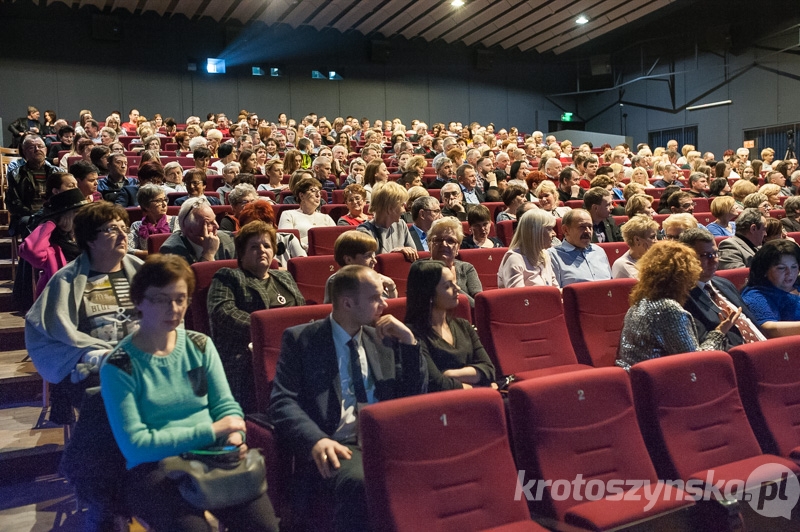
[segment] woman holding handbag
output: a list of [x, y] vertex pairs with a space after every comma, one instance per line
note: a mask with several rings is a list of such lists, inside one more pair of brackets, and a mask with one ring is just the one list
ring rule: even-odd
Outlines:
[[[244, 441], [245, 425], [240, 407], [233, 399], [215, 346], [207, 336], [180, 328], [195, 282], [193, 272], [181, 257], [156, 254], [149, 257], [131, 284], [130, 298], [142, 316], [139, 329], [123, 339], [101, 367], [101, 391], [114, 437], [126, 461], [125, 499], [130, 510], [158, 531], [209, 531], [210, 527], [204, 516], [204, 509], [194, 506], [180, 493], [179, 482], [171, 479], [160, 463], [173, 456], [214, 447], [238, 447], [240, 460], [248, 454]], [[232, 530], [278, 530], [277, 520], [267, 495], [262, 491], [233, 506], [211, 510]]]

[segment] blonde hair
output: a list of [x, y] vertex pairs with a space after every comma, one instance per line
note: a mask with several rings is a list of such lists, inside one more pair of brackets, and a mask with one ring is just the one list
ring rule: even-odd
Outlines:
[[760, 187], [758, 191], [759, 193], [763, 194], [768, 197], [773, 195], [780, 194], [781, 190], [780, 186], [776, 184], [772, 183], [767, 183]]
[[440, 235], [448, 230], [452, 232], [456, 235], [456, 239], [460, 242], [463, 240], [464, 236], [462, 224], [457, 218], [450, 216], [446, 216], [434, 221], [428, 232], [427, 238], [430, 239]]
[[626, 216], [633, 217], [640, 214], [644, 214], [645, 207], [648, 203], [651, 207], [654, 200], [652, 196], [640, 193], [630, 196], [627, 200], [625, 210]]
[[370, 209], [376, 216], [380, 213], [385, 213], [393, 206], [398, 204], [405, 205], [408, 200], [408, 193], [404, 187], [392, 181], [388, 181], [379, 183], [373, 186], [371, 197]]
[[693, 216], [692, 214], [686, 213], [676, 213], [671, 215], [662, 222], [662, 228], [666, 231], [672, 228], [679, 228], [682, 230], [697, 228], [698, 224], [697, 220]]
[[710, 212], [714, 217], [719, 218], [730, 213], [735, 204], [734, 198], [730, 196], [720, 196], [713, 199], [710, 206]]
[[731, 194], [736, 201], [742, 202], [744, 198], [753, 193], [757, 192], [757, 188], [754, 184], [749, 181], [745, 179], [737, 180], [731, 188]]
[[[649, 183], [649, 176], [647, 172], [644, 168], [638, 167], [632, 171], [631, 178], [631, 183], [637, 183], [646, 187]], [[642, 182], [636, 181], [637, 175], [642, 174]]]
[[621, 230], [622, 236], [625, 242], [629, 247], [633, 246], [635, 237], [645, 238], [649, 231], [659, 231], [658, 223], [651, 218], [647, 216], [639, 214], [632, 217], [625, 223], [622, 225]]
[[510, 249], [519, 249], [520, 253], [533, 265], [547, 264], [550, 258], [545, 251], [549, 246], [550, 239], [549, 230], [555, 227], [556, 219], [549, 213], [540, 209], [533, 209], [525, 212], [519, 221], [510, 244]]
[[642, 184], [631, 182], [625, 186], [623, 190], [623, 198], [627, 200], [633, 196], [637, 194], [644, 194], [646, 189]]

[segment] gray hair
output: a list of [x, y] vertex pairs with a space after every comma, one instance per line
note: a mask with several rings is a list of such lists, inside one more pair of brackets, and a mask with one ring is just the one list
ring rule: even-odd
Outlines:
[[[701, 179], [707, 179], [708, 176], [706, 174], [699, 172], [695, 172], [690, 175], [689, 180], [690, 185], [692, 185]], [[671, 166], [673, 165], [668, 165]]]
[[439, 200], [431, 196], [423, 196], [416, 199], [413, 203], [411, 207], [412, 220], [416, 220], [420, 212], [425, 209], [435, 209], [439, 207]]
[[137, 193], [137, 200], [139, 205], [143, 207], [147, 206], [156, 198], [160, 195], [165, 195], [165, 192], [163, 188], [157, 185], [150, 183], [141, 186]]
[[698, 243], [705, 243], [714, 242], [714, 237], [707, 229], [698, 227], [689, 229], [682, 232], [679, 237], [679, 241], [691, 247]]
[[251, 184], [245, 183], [240, 183], [234, 187], [232, 191], [228, 194], [227, 198], [230, 205], [238, 205], [245, 198], [250, 195], [257, 196], [256, 190]]
[[233, 169], [237, 169], [240, 170], [241, 166], [239, 162], [235, 161], [231, 161], [223, 166], [222, 173], [223, 174], [224, 174]]
[[178, 216], [178, 220], [179, 226], [182, 232], [184, 231], [187, 223], [194, 223], [195, 219], [195, 212], [196, 210], [206, 206], [210, 208], [210, 203], [205, 195], [198, 197], [190, 197], [182, 204]]
[[793, 217], [800, 213], [800, 196], [791, 196], [785, 200], [784, 207], [787, 217]]
[[175, 167], [179, 168], [182, 172], [183, 170], [180, 164], [176, 161], [173, 161], [168, 163], [164, 166], [164, 170], [165, 174], [173, 168]]
[[324, 163], [332, 164], [332, 162], [330, 158], [326, 157], [317, 157], [314, 161], [312, 165], [312, 168], [316, 168], [320, 166]]
[[201, 136], [197, 136], [192, 138], [189, 145], [190, 150], [193, 151], [199, 147], [207, 147], [207, 139]]
[[764, 217], [762, 213], [756, 208], [745, 208], [740, 214], [736, 220], [736, 235], [746, 235], [749, 231], [751, 226], [755, 224], [761, 224]]
[[452, 164], [453, 162], [450, 158], [446, 157], [440, 157], [434, 161], [433, 166], [436, 172], [438, 173], [442, 166], [448, 162]]

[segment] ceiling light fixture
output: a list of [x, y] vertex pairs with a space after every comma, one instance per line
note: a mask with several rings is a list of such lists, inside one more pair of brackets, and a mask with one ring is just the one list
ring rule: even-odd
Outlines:
[[589, 19], [584, 15], [582, 15], [578, 17], [575, 22], [580, 25], [582, 25], [588, 23]]
[[710, 103], [691, 106], [686, 107], [686, 111], [691, 111], [713, 107], [732, 104], [732, 100], [726, 100]]
[[465, 3], [464, 0], [452, 0], [451, 5], [454, 7], [460, 7], [464, 6]]

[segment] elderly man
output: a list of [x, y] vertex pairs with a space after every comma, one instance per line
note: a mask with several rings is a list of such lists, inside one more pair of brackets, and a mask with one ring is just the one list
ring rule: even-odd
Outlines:
[[429, 247], [427, 239], [427, 234], [431, 227], [434, 221], [442, 217], [442, 211], [438, 200], [431, 196], [424, 196], [416, 199], [413, 203], [411, 208], [411, 212], [413, 223], [410, 227], [410, 233], [416, 247], [417, 251], [429, 251]]
[[362, 148], [361, 153], [361, 157], [364, 161], [367, 164], [379, 156], [377, 149], [371, 145], [367, 145]]
[[190, 264], [197, 262], [202, 262], [229, 259], [235, 258], [235, 247], [232, 238], [228, 232], [220, 231], [214, 213], [207, 199], [203, 196], [190, 198], [183, 203], [178, 215], [178, 221], [180, 229], [171, 235], [160, 248], [160, 252], [166, 254], [175, 254], [181, 256]]
[[547, 251], [550, 256], [553, 270], [560, 287], [579, 282], [602, 280], [607, 280], [612, 278], [611, 270], [606, 253], [600, 248], [591, 244], [593, 233], [593, 224], [591, 214], [583, 209], [572, 209], [563, 216], [562, 225], [565, 236], [564, 241], [558, 246], [549, 248]]
[[442, 157], [434, 161], [433, 166], [436, 172], [436, 178], [428, 185], [427, 189], [442, 189], [444, 185], [453, 181], [454, 169], [454, 165], [452, 160], [446, 157]]
[[509, 167], [511, 163], [509, 155], [505, 152], [501, 151], [497, 155], [495, 159], [495, 168], [494, 172], [498, 180], [499, 181], [506, 180], [507, 178]]
[[470, 204], [479, 204], [486, 201], [485, 193], [477, 187], [477, 173], [474, 167], [468, 164], [462, 164], [456, 171], [456, 177], [460, 186], [464, 199], [465, 203]]
[[554, 182], [558, 182], [560, 173], [563, 169], [560, 159], [556, 158], [548, 158], [544, 166], [544, 172], [548, 179]]
[[592, 219], [593, 227], [592, 242], [600, 243], [605, 242], [622, 242], [623, 240], [620, 230], [611, 215], [611, 208], [613, 204], [612, 196], [611, 192], [604, 188], [598, 187], [594, 187], [587, 191], [584, 196], [584, 208], [589, 212]]
[[580, 174], [574, 167], [568, 167], [563, 169], [559, 175], [558, 181], [559, 185], [559, 201], [565, 202], [572, 200], [583, 199], [585, 192], [580, 186]]
[[8, 185], [5, 197], [6, 208], [10, 213], [9, 233], [17, 235], [27, 222], [28, 217], [42, 208], [47, 191], [46, 182], [51, 175], [60, 171], [60, 169], [46, 161], [46, 147], [42, 138], [36, 135], [27, 135], [22, 142], [21, 154], [25, 162], [9, 170], [7, 177]]
[[702, 342], [708, 332], [717, 328], [720, 322], [720, 311], [732, 312], [741, 307], [742, 313], [726, 335], [729, 348], [749, 342], [765, 340], [764, 336], [754, 323], [752, 314], [741, 298], [738, 290], [731, 281], [715, 275], [719, 265], [719, 255], [714, 236], [705, 229], [698, 228], [685, 230], [678, 240], [694, 249], [700, 262], [702, 271], [696, 286], [691, 291], [684, 305], [685, 309], [694, 317], [698, 338]]
[[734, 237], [723, 240], [719, 246], [720, 263], [718, 267], [722, 270], [749, 267], [753, 257], [763, 243], [766, 232], [766, 221], [760, 210], [753, 208], [747, 208], [742, 211], [736, 221], [736, 228]]
[[297, 496], [294, 501], [303, 501], [316, 489], [330, 494], [334, 501], [334, 529], [339, 530], [369, 530], [361, 453], [358, 438], [358, 418], [360, 409], [367, 404], [426, 392], [428, 380], [427, 364], [414, 335], [404, 324], [389, 314], [381, 315], [388, 304], [382, 296], [384, 288], [381, 275], [366, 266], [348, 265], [339, 270], [330, 283], [332, 313], [326, 318], [285, 330], [270, 401], [270, 418], [279, 441], [294, 452]]
[[442, 216], [453, 216], [457, 218], [461, 221], [466, 221], [467, 217], [465, 207], [463, 203], [463, 197], [460, 185], [455, 182], [451, 182], [444, 185], [441, 190], [442, 212]]

